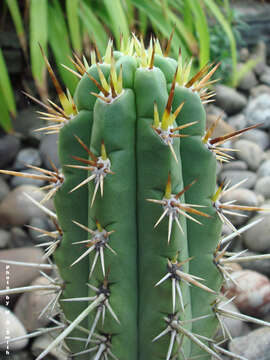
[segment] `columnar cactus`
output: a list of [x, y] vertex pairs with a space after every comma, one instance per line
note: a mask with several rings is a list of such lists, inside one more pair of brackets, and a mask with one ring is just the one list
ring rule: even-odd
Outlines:
[[[214, 95], [206, 89], [212, 82], [211, 77], [218, 66], [206, 66], [194, 76], [190, 76], [191, 63], [183, 63], [180, 53], [178, 61], [167, 56], [168, 49], [163, 52], [157, 40], [152, 40], [148, 49], [134, 36], [118, 51], [114, 51], [110, 40], [104, 58], [92, 51], [90, 67], [76, 58], [75, 65], [80, 79], [74, 99], [63, 93], [48, 62], [48, 68], [56, 86], [62, 107], [53, 104], [44, 105], [50, 113], [44, 117], [55, 122], [44, 129], [50, 132], [59, 132], [59, 156], [63, 172], [38, 169], [43, 173], [32, 178], [44, 178], [51, 182], [46, 200], [54, 195], [59, 237], [47, 249], [48, 256], [52, 253], [59, 272], [58, 295], [67, 326], [51, 345], [55, 346], [64, 340], [74, 357], [80, 359], [158, 360], [210, 358], [220, 359], [222, 350], [215, 342], [214, 336], [224, 310], [219, 307], [220, 291], [224, 276], [227, 281], [229, 274], [221, 260], [227, 255], [220, 238], [222, 222], [228, 222], [226, 212], [236, 210], [261, 210], [220, 203], [219, 199], [224, 192], [224, 183], [216, 190], [216, 160], [226, 161], [231, 157], [220, 145], [226, 140], [238, 135], [246, 129], [215, 139], [211, 139], [216, 123], [206, 131], [204, 104]], [[37, 358], [45, 358], [49, 348]]]

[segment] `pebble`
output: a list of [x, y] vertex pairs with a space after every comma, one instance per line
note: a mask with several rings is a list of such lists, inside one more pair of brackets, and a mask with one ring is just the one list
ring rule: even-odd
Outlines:
[[[10, 288], [15, 288], [29, 285], [32, 281], [40, 275], [39, 270], [36, 268], [27, 266], [9, 265], [0, 262], [0, 273], [3, 276], [0, 276], [0, 288], [3, 289], [7, 286], [6, 282], [6, 278], [3, 274], [6, 274], [6, 271], [9, 271], [9, 284]], [[27, 262], [38, 263], [47, 263], [43, 257], [44, 253], [41, 249], [32, 247], [24, 247], [22, 248], [17, 248], [5, 250], [0, 250], [0, 260], [10, 260], [24, 262], [29, 263]], [[11, 299], [15, 299], [18, 295], [10, 295]], [[47, 269], [44, 271], [48, 273]], [[0, 301], [2, 298], [0, 296]]]
[[241, 111], [247, 104], [247, 100], [244, 95], [238, 92], [234, 89], [224, 85], [218, 85], [215, 87], [216, 97], [216, 104], [220, 107], [229, 115], [231, 115]]
[[0, 166], [1, 170], [3, 168], [11, 162], [16, 156], [20, 148], [20, 140], [16, 137], [12, 135], [8, 134], [1, 137], [0, 138]]
[[[248, 91], [252, 88], [258, 84], [257, 78], [256, 77], [252, 69], [248, 71], [247, 71], [238, 83], [237, 88], [244, 91]], [[245, 64], [243, 63], [238, 63], [237, 66], [237, 71], [239, 71], [239, 73]]]
[[251, 97], [257, 97], [261, 94], [264, 94], [265, 93], [270, 95], [270, 86], [269, 86], [262, 84], [257, 86], [252, 89], [251, 89], [250, 93]]
[[0, 204], [1, 202], [5, 197], [8, 193], [10, 189], [9, 188], [8, 184], [7, 183], [2, 177], [1, 175], [0, 178]]
[[27, 102], [27, 107], [24, 109], [18, 112], [18, 114], [16, 118], [13, 122], [14, 126], [14, 130], [22, 135], [27, 139], [30, 140], [36, 144], [34, 145], [38, 145], [42, 136], [41, 132], [36, 132], [33, 130], [40, 128], [44, 126], [45, 122], [39, 118], [39, 116], [36, 112], [41, 110], [41, 108], [37, 106], [31, 106], [31, 104], [28, 100], [28, 98], [26, 98]]
[[21, 247], [30, 246], [32, 245], [32, 243], [27, 233], [22, 228], [18, 227], [12, 227], [10, 231], [11, 237], [11, 241], [12, 247], [17, 248]]
[[260, 146], [255, 143], [248, 140], [242, 139], [240, 140], [235, 141], [234, 145], [234, 149], [238, 150], [236, 153], [237, 158], [246, 162], [250, 170], [256, 171], [262, 162], [264, 158], [264, 153]]
[[239, 113], [239, 114], [229, 117], [227, 123], [237, 130], [244, 129], [246, 127], [247, 121], [245, 115], [243, 113]]
[[[14, 310], [14, 312], [18, 318], [29, 332], [33, 331], [38, 328], [46, 326], [50, 321], [48, 315], [53, 317], [58, 309], [57, 310], [57, 306], [52, 313], [47, 311], [40, 318], [39, 316], [48, 303], [54, 299], [55, 299], [56, 294], [51, 292], [51, 293], [47, 290], [40, 290], [22, 294], [16, 303]], [[46, 277], [40, 276], [31, 283], [32, 286], [39, 285], [47, 285], [52, 284]], [[51, 310], [51, 308], [48, 309]]]
[[[30, 201], [24, 194], [25, 192], [37, 201], [41, 201], [45, 195], [45, 193], [37, 187], [32, 185], [22, 185], [9, 192], [9, 193], [0, 204], [0, 226], [19, 226], [27, 224], [31, 218], [35, 216], [46, 217], [47, 215]], [[49, 201], [46, 203], [46, 207], [52, 209], [52, 203], [53, 202]]]
[[[248, 189], [239, 187], [239, 188], [234, 189], [223, 196], [222, 195], [221, 201], [222, 203], [231, 201], [235, 201], [234, 205], [253, 206], [257, 206], [257, 199], [256, 194], [252, 191]], [[240, 225], [247, 221], [246, 220], [248, 216], [251, 216], [251, 213], [246, 211], [241, 211], [237, 210], [236, 212], [241, 214], [246, 215], [245, 217], [236, 215], [235, 216], [227, 215], [226, 216], [233, 224], [234, 225]]]
[[[266, 213], [262, 213], [255, 216], [251, 219], [248, 223], [252, 222], [258, 219], [262, 219], [263, 220], [259, 223], [253, 226], [249, 229], [243, 233], [242, 237], [245, 245], [249, 249], [256, 252], [267, 252], [267, 254], [270, 250], [270, 213], [268, 212]], [[262, 207], [266, 207], [265, 203]]]
[[[243, 269], [247, 269], [251, 270], [256, 271], [269, 277], [270, 275], [270, 257], [269, 259], [251, 260], [249, 261], [241, 262], [241, 265]], [[242, 257], [259, 255], [261, 254], [257, 252], [247, 251], [242, 255]]]
[[[53, 339], [52, 336], [46, 334], [38, 337], [34, 340], [32, 345], [31, 348], [31, 352], [35, 355], [33, 356], [38, 357], [51, 343]], [[65, 350], [60, 351], [59, 347], [54, 347], [53, 350], [52, 348], [46, 358], [50, 359], [59, 360], [68, 360], [71, 358], [63, 351]], [[55, 332], [52, 334], [56, 334]]]
[[268, 66], [267, 65], [264, 71], [260, 76], [260, 81], [264, 84], [268, 85], [269, 87], [270, 83], [270, 67]]
[[254, 48], [250, 57], [250, 58], [255, 60], [256, 62], [258, 58], [259, 60], [255, 66], [254, 65], [253, 70], [257, 75], [261, 75], [264, 71], [266, 66], [266, 54], [267, 56], [266, 43], [265, 45], [264, 41], [259, 41]]
[[11, 236], [10, 232], [7, 231], [3, 229], [0, 229], [0, 248], [4, 248], [8, 246], [9, 245], [10, 245], [11, 240]]
[[[234, 132], [235, 130], [234, 128], [222, 119], [220, 119], [217, 124], [213, 133], [211, 136], [213, 138], [221, 136], [223, 136], [228, 133]], [[207, 129], [209, 128], [216, 122], [217, 118], [215, 115], [210, 114], [208, 115], [207, 116], [206, 123]]]
[[270, 159], [269, 159], [265, 161], [260, 165], [260, 166], [257, 173], [259, 177], [261, 177], [270, 176]]
[[[223, 323], [233, 338], [241, 335], [243, 331], [244, 327], [244, 322], [238, 319], [234, 319], [226, 317], [220, 316], [222, 320]], [[227, 303], [229, 299], [225, 299], [225, 300], [220, 302], [220, 307], [225, 310], [231, 311], [236, 313], [240, 313], [238, 309], [234, 303], [232, 302]], [[219, 326], [218, 332], [215, 337], [221, 337], [222, 335], [222, 330]]]
[[270, 309], [270, 281], [266, 276], [252, 270], [242, 270], [234, 272], [231, 276], [237, 284], [237, 286], [231, 281], [224, 286], [227, 298], [231, 298], [235, 296], [234, 303], [236, 305], [240, 312], [252, 316], [262, 316], [268, 313]]
[[260, 129], [252, 129], [246, 132], [241, 135], [241, 139], [249, 140], [250, 141], [257, 144], [260, 148], [264, 150], [270, 146], [270, 138], [268, 134], [264, 131]]
[[51, 160], [56, 167], [59, 168], [60, 166], [58, 155], [58, 148], [57, 144], [58, 140], [58, 135], [56, 134], [51, 134], [53, 135], [49, 135], [43, 136], [41, 141], [39, 150], [41, 155], [42, 160], [44, 164], [47, 169], [52, 169], [52, 167], [50, 161]]
[[22, 170], [27, 168], [27, 165], [31, 165], [40, 167], [41, 163], [41, 158], [38, 150], [34, 148], [25, 148], [20, 151], [19, 152], [17, 156], [14, 164], [13, 167], [16, 170]]
[[232, 352], [244, 357], [249, 360], [269, 360], [270, 348], [270, 327], [262, 327], [252, 331], [248, 334], [234, 339], [229, 343], [229, 350]]
[[[38, 186], [36, 187], [42, 186], [44, 185], [46, 181], [39, 179], [35, 179], [17, 176], [12, 176], [11, 181], [11, 185], [12, 187], [16, 187], [22, 185], [27, 185], [25, 184], [31, 185]], [[20, 172], [22, 173], [40, 175], [42, 174], [38, 171], [33, 169], [27, 169]]]
[[[42, 217], [34, 217], [30, 220], [29, 225], [30, 226], [34, 227], [48, 231], [52, 231], [51, 230], [50, 224], [47, 218]], [[29, 229], [29, 234], [34, 242], [38, 244], [51, 240], [51, 238], [42, 236], [41, 238], [42, 233], [38, 231], [30, 228]]]
[[230, 186], [232, 186], [236, 184], [245, 179], [248, 179], [240, 186], [249, 189], [253, 188], [256, 182], [257, 178], [257, 176], [255, 172], [249, 171], [227, 170], [226, 171], [222, 171], [219, 175], [219, 182], [231, 180], [230, 181]]
[[265, 199], [269, 199], [270, 197], [270, 176], [265, 176], [260, 178], [259, 178], [257, 182], [256, 181], [255, 190], [256, 192], [263, 195]]
[[223, 166], [223, 170], [225, 171], [230, 170], [247, 170], [248, 168], [248, 167], [245, 161], [240, 160], [236, 160], [224, 164]]
[[[12, 313], [8, 307], [0, 305], [0, 343], [1, 343], [5, 340], [7, 335], [7, 330], [10, 339], [26, 335], [27, 334], [26, 330], [23, 325], [17, 317]], [[9, 349], [12, 351], [20, 350], [26, 347], [28, 343], [28, 339], [25, 339], [14, 342], [9, 342]], [[7, 347], [6, 342], [0, 345], [0, 350], [5, 351]]]
[[248, 126], [249, 126], [261, 123], [261, 128], [265, 129], [269, 129], [270, 127], [270, 94], [266, 94], [264, 93], [255, 98], [251, 99], [245, 111]]

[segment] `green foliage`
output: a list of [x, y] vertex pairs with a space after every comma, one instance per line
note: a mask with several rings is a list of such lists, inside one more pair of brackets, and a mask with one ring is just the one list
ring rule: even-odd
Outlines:
[[[33, 76], [38, 90], [43, 100], [47, 100], [47, 84], [44, 64], [40, 56], [39, 43], [46, 53], [50, 49], [57, 65], [62, 80], [66, 87], [73, 93], [77, 82], [62, 66], [62, 63], [74, 70], [74, 65], [70, 64], [68, 58], [74, 50], [80, 58], [84, 52], [89, 57], [90, 49], [89, 45], [95, 42], [100, 51], [104, 52], [109, 37], [114, 37], [118, 49], [120, 45], [120, 37], [127, 41], [130, 28], [146, 37], [152, 30], [162, 41], [169, 38], [174, 27], [174, 36], [171, 45], [170, 54], [176, 59], [180, 47], [184, 57], [197, 56], [199, 68], [214, 59], [210, 55], [210, 41], [211, 29], [208, 24], [207, 17], [211, 14], [221, 25], [223, 38], [229, 38], [231, 56], [228, 50], [221, 54], [225, 65], [232, 59], [233, 78], [235, 75], [236, 55], [235, 40], [231, 29], [230, 20], [227, 20], [213, 0], [196, 0], [192, 1], [186, 0], [155, 0], [151, 1], [133, 0], [114, 0], [112, 6], [112, 1], [80, 0], [71, 0], [61, 1], [49, 0], [29, 0], [29, 44], [26, 43], [27, 34], [25, 30], [26, 26], [19, 11], [19, 4], [17, 0], [5, 0], [16, 28], [17, 33], [27, 61], [28, 57], [27, 46], [30, 50], [30, 63]], [[196, 72], [196, 62], [193, 66]]]

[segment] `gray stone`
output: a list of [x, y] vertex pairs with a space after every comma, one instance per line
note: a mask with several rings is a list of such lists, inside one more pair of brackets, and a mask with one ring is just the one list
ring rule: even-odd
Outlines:
[[[8, 335], [11, 339], [16, 337], [25, 336], [27, 333], [23, 325], [16, 316], [12, 313], [8, 307], [4, 306], [0, 306], [0, 350], [5, 351], [7, 347], [5, 340]], [[24, 339], [14, 342], [9, 342], [9, 348], [11, 351], [18, 350], [22, 349], [26, 347], [28, 343], [28, 339]]]
[[[48, 315], [53, 317], [59, 309], [55, 307], [51, 314], [51, 307], [49, 307], [47, 312], [45, 312], [40, 318], [40, 314], [50, 301], [54, 301], [52, 300], [58, 295], [52, 292], [48, 292], [48, 290], [40, 290], [38, 291], [28, 292], [21, 295], [15, 306], [14, 312], [18, 318], [29, 332], [33, 331], [38, 328], [45, 327], [51, 321], [48, 319]], [[41, 285], [42, 286], [51, 285], [51, 281], [41, 275], [31, 283], [31, 286]]]
[[[257, 199], [256, 194], [252, 191], [245, 188], [239, 188], [241, 187], [234, 189], [223, 196], [221, 197], [221, 201], [222, 203], [231, 201], [235, 200], [234, 205], [253, 206], [257, 206]], [[226, 213], [226, 217], [234, 224], [232, 225], [240, 225], [244, 223], [251, 214], [250, 212], [242, 211], [237, 210], [236, 212], [240, 214], [245, 215], [245, 217], [243, 216], [234, 215], [232, 216]]]
[[0, 248], [4, 248], [8, 246], [10, 244], [11, 240], [11, 236], [10, 232], [7, 231], [3, 229], [0, 229]]
[[248, 164], [249, 169], [253, 170], [253, 171], [257, 170], [259, 166], [263, 160], [264, 156], [264, 153], [262, 149], [255, 143], [248, 140], [243, 139], [235, 141], [234, 145], [234, 149], [238, 150], [236, 153], [237, 158], [244, 161]]
[[[13, 188], [22, 185], [31, 185], [35, 186], [40, 187], [44, 185], [46, 181], [41, 179], [36, 179], [25, 177], [17, 176], [13, 176], [11, 179], [11, 185]], [[41, 172], [38, 171], [34, 169], [27, 169], [19, 172], [27, 174], [41, 175]]]
[[[38, 337], [34, 340], [31, 347], [31, 352], [35, 355], [33, 356], [37, 357], [50, 345], [53, 340], [52, 336], [46, 334]], [[49, 359], [58, 360], [69, 360], [70, 356], [66, 353], [65, 353], [63, 348], [61, 351], [59, 347], [55, 347], [50, 350], [50, 351], [48, 355], [46, 355], [46, 359], [51, 360]], [[56, 334], [55, 331], [54, 334]]]
[[[252, 218], [248, 223], [252, 222], [258, 219], [262, 218], [261, 222], [255, 225], [243, 233], [242, 237], [244, 242], [248, 249], [249, 249], [256, 252], [268, 252], [270, 249], [270, 214], [269, 212], [267, 213], [263, 213]], [[264, 204], [263, 207], [264, 207], [268, 206]]]
[[254, 65], [253, 70], [257, 75], [261, 75], [264, 71], [266, 67], [266, 56], [267, 52], [266, 45], [264, 41], [259, 41], [254, 48], [250, 57], [250, 58], [255, 60], [259, 60], [255, 66]]
[[262, 327], [252, 331], [248, 334], [234, 339], [229, 343], [229, 350], [232, 352], [244, 357], [249, 360], [270, 360], [270, 327]]
[[239, 160], [235, 160], [224, 164], [223, 167], [223, 171], [230, 170], [247, 170], [248, 168], [246, 162]]
[[241, 94], [234, 89], [226, 86], [224, 85], [218, 85], [215, 87], [216, 97], [216, 102], [218, 106], [225, 110], [226, 113], [230, 115], [234, 114], [241, 111], [247, 104], [247, 99]]
[[255, 191], [258, 193], [263, 195], [265, 199], [269, 199], [270, 197], [270, 176], [266, 176], [258, 179], [255, 186]]
[[268, 66], [267, 66], [264, 71], [261, 75], [260, 77], [260, 81], [264, 84], [265, 84], [269, 86], [270, 84], [270, 67]]
[[[222, 322], [228, 330], [232, 337], [233, 338], [237, 337], [241, 335], [242, 335], [243, 327], [243, 321], [242, 321], [238, 319], [233, 319], [226, 317], [220, 316], [222, 320]], [[223, 300], [225, 301], [221, 301], [220, 306], [225, 310], [232, 311], [236, 313], [240, 313], [238, 309], [233, 303], [234, 302], [227, 303], [228, 299]], [[219, 328], [217, 336], [218, 337], [222, 337], [222, 331], [220, 327]]]
[[257, 172], [259, 178], [260, 177], [270, 176], [270, 159], [265, 161], [260, 165], [260, 166]]
[[[46, 217], [47, 215], [27, 198], [24, 193], [28, 194], [34, 199], [39, 202], [45, 197], [45, 193], [38, 188], [34, 186], [30, 185], [22, 185], [11, 191], [3, 200], [0, 205], [0, 226], [19, 226], [27, 224], [31, 218], [35, 216]], [[48, 201], [45, 206], [51, 209], [53, 208], [52, 201]]]
[[22, 247], [31, 246], [32, 244], [31, 240], [28, 235], [22, 228], [18, 227], [14, 227], [10, 229], [11, 237], [11, 243], [13, 248], [18, 248]]
[[249, 189], [253, 188], [256, 182], [257, 178], [257, 177], [256, 173], [249, 171], [248, 171], [228, 170], [226, 171], [222, 171], [219, 175], [219, 180], [220, 182], [225, 181], [231, 181], [230, 184], [232, 186], [236, 184], [245, 179], [248, 179], [240, 186]]
[[[34, 227], [48, 231], [50, 231], [51, 230], [50, 225], [47, 218], [34, 217], [30, 220], [29, 225], [30, 226]], [[38, 244], [41, 243], [51, 240], [51, 238], [42, 236], [41, 238], [42, 233], [38, 231], [30, 228], [29, 229], [29, 234], [34, 242]]]
[[[7, 276], [9, 276], [9, 287], [14, 288], [21, 287], [29, 285], [32, 281], [40, 275], [38, 268], [26, 266], [10, 265], [0, 262], [0, 288], [4, 290], [7, 286]], [[41, 249], [33, 247], [23, 247], [25, 248], [20, 248], [4, 250], [0, 250], [0, 260], [9, 260], [23, 262], [27, 263], [30, 262], [40, 264], [48, 262], [43, 258], [44, 253]], [[17, 299], [18, 295], [14, 294], [10, 296], [11, 300]], [[1, 302], [5, 301], [5, 296], [0, 297]], [[46, 274], [50, 271], [45, 270]]]
[[[39, 142], [42, 136], [41, 132], [37, 132], [33, 131], [44, 126], [44, 121], [40, 119], [37, 113], [37, 111], [41, 111], [40, 107], [32, 106], [27, 106], [28, 107], [18, 112], [18, 114], [16, 118], [13, 122], [15, 131], [19, 133], [28, 139], [32, 139], [37, 143]], [[28, 105], [30, 104], [30, 103], [27, 97], [27, 99]]]
[[270, 138], [268, 134], [264, 131], [259, 129], [252, 129], [246, 132], [241, 135], [241, 139], [243, 139], [251, 141], [257, 144], [260, 148], [264, 150], [270, 146]]
[[246, 109], [245, 110], [245, 115], [247, 119], [247, 122], [248, 126], [249, 126], [261, 123], [261, 128], [268, 129], [270, 126], [270, 95], [264, 93], [253, 99], [251, 99]]
[[8, 134], [2, 137], [0, 137], [0, 168], [3, 168], [11, 162], [16, 156], [20, 148], [20, 141], [17, 137]]
[[[259, 260], [253, 260], [245, 261], [240, 263], [243, 269], [247, 269], [251, 270], [256, 271], [269, 277], [270, 275], [270, 259], [261, 259]], [[259, 253], [250, 251], [246, 251], [241, 257], [253, 256], [257, 256], [261, 254]]]
[[58, 155], [57, 143], [58, 141], [58, 136], [57, 134], [53, 134], [51, 135], [47, 135], [42, 138], [40, 146], [40, 152], [43, 162], [45, 165], [47, 169], [52, 169], [52, 167], [50, 163], [50, 159], [58, 169], [60, 166]]
[[240, 61], [245, 63], [249, 58], [250, 55], [249, 52], [248, 48], [244, 47], [246, 48], [241, 48], [239, 51], [239, 57]]
[[13, 167], [16, 170], [20, 170], [27, 169], [27, 165], [40, 166], [41, 164], [41, 158], [38, 150], [34, 148], [23, 148], [18, 154]]
[[251, 97], [258, 97], [260, 95], [265, 93], [270, 95], [270, 86], [269, 86], [262, 84], [260, 85], [259, 85], [251, 89], [250, 93]]
[[230, 125], [236, 129], [237, 130], [238, 130], [242, 129], [246, 127], [247, 121], [245, 115], [243, 113], [239, 113], [239, 114], [232, 116], [229, 117], [227, 121], [229, 125]]
[[2, 176], [0, 178], [0, 204], [1, 202], [7, 195], [9, 191], [10, 190], [8, 185]]
[[[248, 70], [250, 71], [246, 72], [239, 82], [237, 86], [237, 88], [238, 88], [244, 91], [248, 91], [258, 84], [258, 82], [253, 70]], [[237, 67], [237, 71], [239, 71], [239, 73], [245, 64], [241, 63], [238, 63]]]

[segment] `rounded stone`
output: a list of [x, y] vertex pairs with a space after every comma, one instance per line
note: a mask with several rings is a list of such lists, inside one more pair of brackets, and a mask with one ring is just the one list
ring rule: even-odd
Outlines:
[[242, 139], [234, 142], [234, 149], [236, 149], [237, 150], [236, 155], [238, 159], [245, 161], [250, 169], [254, 171], [257, 170], [264, 158], [264, 153], [262, 149], [255, 143], [248, 140]]
[[[48, 231], [52, 231], [51, 230], [50, 224], [47, 218], [42, 217], [34, 217], [30, 220], [29, 225], [29, 226], [37, 228]], [[53, 240], [52, 239], [48, 237], [40, 236], [43, 234], [42, 233], [36, 230], [29, 228], [29, 234], [33, 241], [38, 244], [43, 243], [49, 241]]]
[[[35, 355], [33, 356], [37, 357], [50, 345], [53, 340], [52, 336], [46, 334], [38, 337], [34, 340], [32, 345], [31, 348], [31, 352]], [[50, 350], [50, 351], [48, 355], [47, 354], [48, 359], [63, 360], [69, 360], [70, 356], [62, 350], [59, 349], [59, 347], [55, 347]], [[56, 335], [56, 332], [52, 333]]]
[[244, 95], [241, 94], [234, 89], [224, 85], [218, 85], [215, 87], [216, 97], [216, 104], [223, 109], [224, 109], [227, 114], [231, 115], [241, 111], [247, 104], [247, 100]]
[[0, 248], [4, 248], [8, 246], [9, 245], [11, 240], [11, 236], [10, 232], [7, 231], [3, 229], [0, 229]]
[[[258, 84], [257, 78], [252, 70], [247, 71], [243, 77], [242, 77], [237, 86], [237, 88], [242, 90], [244, 91], [248, 91], [252, 88]], [[241, 63], [238, 63], [237, 66], [237, 71], [239, 71], [239, 73], [245, 64]]]
[[43, 136], [40, 144], [40, 148], [39, 148], [43, 163], [47, 169], [52, 169], [52, 167], [50, 161], [59, 169], [60, 165], [58, 155], [58, 148], [57, 144], [58, 140], [58, 135], [56, 134], [51, 134], [53, 135], [49, 135]]
[[264, 131], [260, 129], [252, 129], [246, 132], [241, 135], [241, 139], [249, 140], [250, 141], [257, 144], [260, 148], [264, 150], [269, 147], [270, 143], [270, 138], [268, 134]]
[[250, 93], [251, 97], [258, 97], [260, 95], [265, 93], [270, 95], [270, 86], [269, 86], [262, 84], [260, 85], [259, 85], [251, 89]]
[[245, 111], [248, 126], [254, 125], [260, 123], [262, 128], [268, 129], [270, 126], [270, 95], [265, 93], [264, 93], [255, 98], [251, 99]]
[[229, 298], [235, 297], [233, 301], [236, 306], [243, 313], [252, 316], [262, 316], [268, 313], [270, 309], [270, 283], [269, 278], [259, 273], [252, 270], [241, 270], [233, 273], [232, 276], [234, 282], [231, 281], [224, 286], [224, 290], [226, 291], [226, 296]]
[[255, 184], [257, 179], [257, 174], [251, 171], [230, 170], [225, 170], [227, 171], [222, 171], [219, 175], [219, 181], [221, 182], [230, 180], [230, 186], [232, 186], [236, 184], [245, 179], [248, 179], [240, 186], [249, 189], [253, 188]]
[[[248, 189], [239, 187], [230, 191], [223, 196], [221, 197], [220, 201], [223, 203], [233, 201], [236, 201], [232, 204], [234, 205], [253, 206], [257, 206], [257, 199], [256, 194], [252, 191]], [[251, 216], [251, 212], [237, 210], [236, 212], [245, 215], [245, 216], [246, 217], [237, 215], [233, 216], [233, 215], [226, 214], [226, 216], [233, 224], [234, 225], [240, 225], [246, 222], [247, 217]]]
[[246, 127], [247, 125], [247, 121], [245, 115], [243, 113], [239, 113], [239, 114], [232, 116], [230, 116], [227, 122], [229, 122], [227, 123], [236, 129], [236, 130], [240, 130]]
[[268, 66], [266, 66], [263, 72], [260, 76], [260, 79], [261, 83], [265, 84], [269, 86], [270, 84], [270, 67]]
[[17, 137], [8, 134], [2, 137], [0, 137], [0, 168], [3, 168], [11, 162], [16, 156], [20, 148], [20, 141]]
[[265, 360], [269, 359], [270, 347], [270, 327], [263, 327], [256, 329], [245, 335], [234, 339], [229, 343], [229, 350], [234, 353], [239, 355], [249, 360], [255, 360], [262, 359], [260, 360], [266, 359]]
[[[224, 317], [220, 315], [222, 322], [229, 332], [233, 338], [241, 335], [243, 330], [243, 321], [242, 321], [238, 319], [234, 319], [226, 317]], [[225, 310], [230, 311], [237, 313], [240, 313], [238, 309], [234, 303], [230, 301], [228, 304], [228, 300], [229, 299], [225, 300], [220, 303], [220, 307]], [[220, 327], [219, 326], [218, 332], [216, 336], [218, 337], [222, 336], [222, 331]]]
[[[10, 339], [26, 335], [27, 333], [23, 325], [17, 317], [12, 313], [8, 307], [0, 305], [0, 350], [5, 351], [8, 343], [4, 342], [8, 335]], [[25, 348], [28, 343], [28, 339], [24, 339], [14, 342], [9, 342], [8, 346], [11, 351], [19, 350]]]
[[[28, 177], [13, 176], [11, 179], [11, 183], [12, 187], [15, 187], [23, 185], [31, 185], [39, 187], [43, 186], [45, 184], [45, 180], [39, 179], [28, 178]], [[42, 174], [38, 171], [33, 169], [27, 169], [19, 172], [31, 175], [32, 174], [36, 175], [40, 175]]]
[[248, 168], [248, 167], [245, 161], [238, 160], [234, 160], [224, 164], [223, 167], [223, 171], [232, 170], [247, 170]]
[[[268, 259], [249, 260], [247, 261], [241, 262], [241, 265], [243, 269], [247, 269], [255, 271], [265, 275], [269, 277], [270, 275], [270, 258]], [[260, 256], [260, 253], [257, 252], [247, 251], [240, 257], [255, 256]]]
[[[19, 299], [16, 303], [14, 310], [14, 312], [20, 320], [27, 330], [29, 332], [33, 331], [38, 328], [46, 326], [50, 321], [48, 315], [53, 317], [58, 309], [57, 306], [54, 309], [53, 313], [49, 312], [45, 312], [40, 318], [40, 314], [50, 301], [54, 300], [57, 294], [50, 292], [47, 290], [40, 290], [22, 294]], [[40, 276], [31, 283], [31, 286], [40, 285], [49, 285], [52, 283], [46, 278]], [[50, 311], [51, 307], [47, 310]]]
[[[15, 288], [29, 285], [32, 281], [40, 275], [39, 270], [34, 267], [13, 265], [0, 262], [0, 273], [2, 274], [0, 277], [0, 288], [4, 290], [7, 286], [7, 280], [9, 283], [9, 288]], [[48, 262], [43, 258], [44, 254], [41, 249], [32, 247], [24, 247], [15, 249], [1, 250], [0, 253], [0, 260], [7, 260], [29, 263], [33, 263], [42, 264]], [[17, 293], [10, 296], [12, 300], [18, 297]], [[0, 296], [1, 302], [5, 297]], [[47, 273], [50, 272], [47, 270], [43, 270]]]
[[[244, 242], [248, 249], [249, 249], [256, 252], [268, 252], [270, 249], [270, 213], [268, 212], [269, 213], [264, 213], [257, 215], [247, 222], [250, 223], [256, 220], [261, 219], [263, 219], [259, 223], [253, 226], [249, 229], [243, 233], [242, 238]], [[266, 207], [265, 203], [262, 207]]]
[[32, 243], [26, 231], [19, 227], [12, 227], [10, 231], [11, 237], [11, 242], [12, 248], [16, 248], [30, 246], [32, 245]]
[[34, 148], [23, 148], [18, 154], [13, 167], [15, 168], [13, 169], [19, 170], [26, 169], [28, 164], [29, 165], [38, 166], [38, 168], [41, 164], [41, 158], [38, 150]]
[[10, 190], [8, 185], [5, 180], [1, 177], [0, 178], [0, 204], [2, 200], [6, 197]]
[[270, 198], [270, 176], [265, 176], [260, 178], [259, 178], [256, 183], [255, 187], [255, 191], [260, 194], [264, 196], [266, 200]]
[[[39, 202], [45, 197], [45, 193], [37, 187], [32, 185], [22, 185], [9, 192], [9, 193], [0, 204], [0, 226], [19, 226], [27, 224], [32, 217], [36, 216], [43, 217], [47, 216], [42, 210], [32, 203], [32, 201], [27, 198], [26, 194], [30, 195], [34, 199]], [[46, 207], [53, 208], [51, 200], [46, 203]]]
[[259, 178], [260, 177], [270, 176], [270, 159], [265, 161], [260, 165], [260, 166], [257, 172]]

